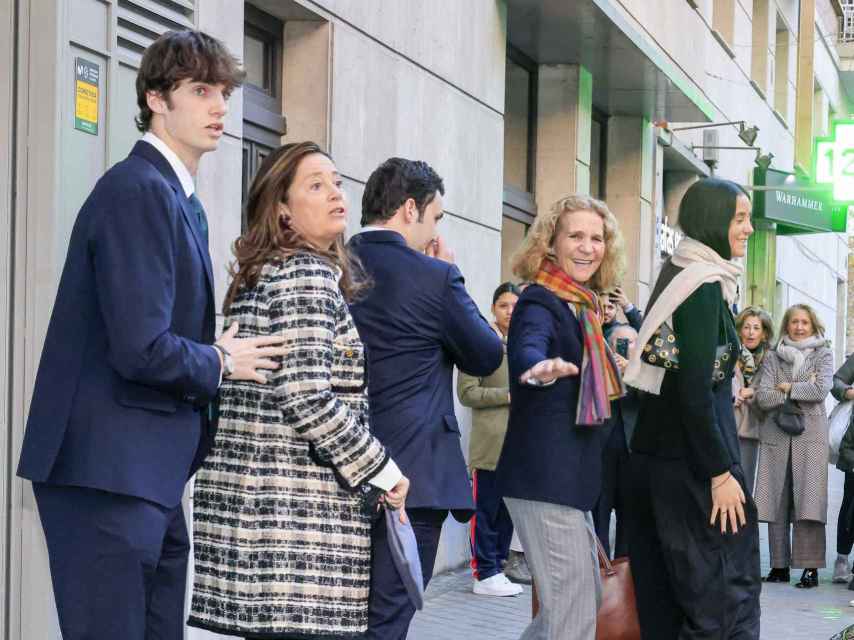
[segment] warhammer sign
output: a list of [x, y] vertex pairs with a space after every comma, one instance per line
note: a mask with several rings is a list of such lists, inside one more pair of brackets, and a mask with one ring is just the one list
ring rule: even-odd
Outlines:
[[757, 169], [754, 178], [754, 184], [781, 188], [755, 192], [754, 216], [766, 219], [777, 224], [778, 231], [781, 235], [823, 232], [845, 231], [847, 212], [847, 206], [836, 204], [829, 188], [823, 189], [790, 173], [772, 169], [762, 171]]

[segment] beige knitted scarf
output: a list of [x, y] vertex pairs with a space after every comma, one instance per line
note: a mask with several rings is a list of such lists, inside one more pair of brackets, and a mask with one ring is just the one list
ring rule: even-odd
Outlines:
[[721, 284], [724, 297], [731, 306], [735, 302], [738, 294], [738, 281], [743, 269], [740, 264], [724, 259], [710, 247], [686, 236], [679, 242], [671, 262], [682, 269], [663, 290], [645, 317], [638, 338], [638, 347], [631, 357], [624, 376], [624, 382], [628, 385], [644, 391], [658, 395], [666, 370], [641, 361], [642, 347], [647, 344], [654, 334], [663, 323], [668, 323], [673, 330], [672, 316], [676, 309], [695, 291], [703, 284], [717, 282]]

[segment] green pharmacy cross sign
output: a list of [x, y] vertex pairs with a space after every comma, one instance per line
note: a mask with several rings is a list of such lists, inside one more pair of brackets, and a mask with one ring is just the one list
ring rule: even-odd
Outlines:
[[832, 189], [832, 199], [837, 203], [854, 203], [854, 120], [837, 120], [832, 123], [831, 135], [816, 139], [814, 154], [814, 171], [815, 183]]

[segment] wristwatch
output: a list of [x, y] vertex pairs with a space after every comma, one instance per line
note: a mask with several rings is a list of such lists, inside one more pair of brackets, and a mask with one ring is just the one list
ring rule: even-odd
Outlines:
[[234, 371], [234, 364], [230, 353], [225, 348], [215, 342], [212, 346], [222, 355], [223, 367], [223, 378], [230, 378]]

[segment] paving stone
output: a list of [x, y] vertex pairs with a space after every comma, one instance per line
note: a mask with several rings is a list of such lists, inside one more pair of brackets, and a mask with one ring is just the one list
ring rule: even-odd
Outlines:
[[[789, 585], [774, 584], [764, 585], [761, 596], [762, 616], [761, 640], [826, 640], [843, 628], [854, 623], [854, 608], [849, 604], [854, 598], [854, 593], [844, 586], [831, 584], [832, 566], [836, 556], [836, 520], [843, 493], [844, 475], [831, 466], [829, 470], [829, 501], [827, 535], [827, 568], [820, 571], [820, 585], [817, 589], [801, 590], [792, 586], [800, 576], [800, 571], [792, 570], [793, 583]], [[486, 638], [493, 640], [517, 640], [530, 621], [531, 603], [531, 589], [527, 586], [519, 596], [503, 598], [473, 595], [470, 569], [463, 567], [434, 577], [427, 590], [424, 610], [415, 615], [407, 640], [463, 640]], [[760, 525], [760, 540], [762, 571], [764, 576], [770, 569], [766, 525]]]

